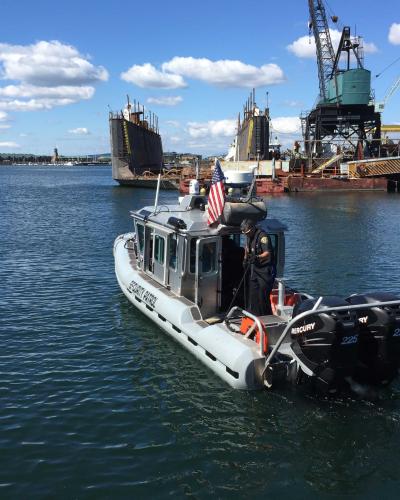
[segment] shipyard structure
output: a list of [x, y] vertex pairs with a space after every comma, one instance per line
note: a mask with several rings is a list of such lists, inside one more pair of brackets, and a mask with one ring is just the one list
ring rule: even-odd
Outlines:
[[243, 108], [243, 119], [239, 114], [238, 118], [237, 133], [235, 141], [232, 160], [236, 161], [269, 160], [269, 109], [267, 108], [262, 112], [255, 102], [255, 93], [254, 88], [251, 94]]
[[[364, 67], [363, 39], [359, 36], [352, 36], [349, 25], [343, 27], [337, 51], [334, 48], [331, 37], [331, 30], [328, 24], [328, 18], [323, 0], [308, 0], [310, 17], [309, 28], [315, 39], [319, 84], [319, 94], [316, 106], [309, 113], [301, 116], [306, 154], [317, 158], [326, 157], [328, 153], [343, 153], [345, 158], [359, 159], [378, 156], [381, 137], [381, 116], [376, 108], [371, 87], [371, 72]], [[338, 21], [338, 16], [332, 15], [331, 20], [335, 25]]]
[[109, 117], [111, 150], [112, 172], [113, 179], [117, 181], [122, 185], [137, 185], [138, 179], [140, 180], [147, 173], [154, 174], [162, 171], [163, 161], [162, 143], [158, 127], [158, 118], [151, 112], [146, 110], [144, 106], [135, 101], [132, 106], [128, 98], [127, 106], [121, 112], [110, 112]]

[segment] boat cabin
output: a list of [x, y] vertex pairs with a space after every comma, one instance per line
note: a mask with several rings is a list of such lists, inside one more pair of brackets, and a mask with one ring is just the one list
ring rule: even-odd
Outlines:
[[[223, 220], [225, 224], [220, 224], [216, 227], [209, 227], [207, 223], [206, 198], [198, 195], [185, 195], [178, 205], [161, 205], [157, 207], [145, 207], [135, 212], [131, 212], [135, 224], [137, 265], [139, 269], [158, 283], [177, 295], [185, 298], [197, 305], [204, 319], [227, 312], [235, 292], [243, 276], [243, 262], [246, 237], [240, 233], [240, 221], [249, 217], [249, 209], [255, 208], [259, 218], [260, 204], [265, 207], [264, 202], [235, 203], [235, 210], [230, 213], [229, 200], [225, 205]], [[285, 247], [284, 227], [278, 220], [265, 218], [257, 224], [271, 237], [278, 277], [282, 277], [284, 269]], [[240, 305], [243, 301], [243, 291], [235, 298], [235, 304]]]

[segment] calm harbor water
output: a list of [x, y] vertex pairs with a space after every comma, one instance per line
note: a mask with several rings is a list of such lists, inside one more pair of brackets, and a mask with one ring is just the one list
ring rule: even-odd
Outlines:
[[[132, 229], [128, 211], [153, 202], [154, 192], [121, 188], [112, 182], [110, 168], [0, 167], [0, 341], [0, 498], [163, 498], [167, 497], [266, 498], [378, 498], [397, 498], [399, 489], [400, 435], [400, 382], [396, 382], [375, 401], [362, 401], [350, 399], [322, 400], [289, 387], [271, 392], [240, 392], [230, 389], [130, 305], [119, 290], [113, 271], [112, 243], [117, 235]], [[270, 197], [269, 214], [287, 223], [287, 275], [289, 283], [310, 293], [347, 295], [356, 291], [385, 290], [400, 292], [400, 195], [381, 193], [325, 193]], [[162, 192], [163, 201], [175, 200], [177, 193]]]

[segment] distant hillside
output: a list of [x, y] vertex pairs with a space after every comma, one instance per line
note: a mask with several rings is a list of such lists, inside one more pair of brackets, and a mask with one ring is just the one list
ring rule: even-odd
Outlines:
[[[14, 157], [19, 158], [51, 158], [53, 155], [41, 155], [29, 153], [13, 152], [8, 153], [0, 153], [0, 158], [12, 158]], [[91, 158], [89, 159], [100, 158], [111, 158], [111, 153], [98, 153], [100, 154], [81, 155], [75, 154], [77, 155], [60, 155], [60, 158], [77, 158], [86, 159]]]

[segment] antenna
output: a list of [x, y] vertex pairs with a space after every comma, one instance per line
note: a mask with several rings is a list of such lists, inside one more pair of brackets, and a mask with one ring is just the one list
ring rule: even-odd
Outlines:
[[154, 205], [154, 209], [153, 213], [155, 214], [157, 210], [158, 206], [159, 194], [161, 179], [161, 173], [159, 173], [158, 177], [156, 193], [155, 201]]

